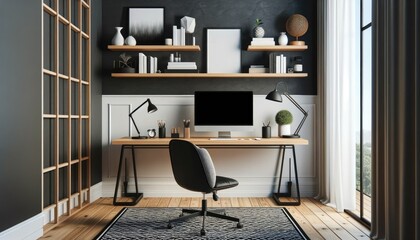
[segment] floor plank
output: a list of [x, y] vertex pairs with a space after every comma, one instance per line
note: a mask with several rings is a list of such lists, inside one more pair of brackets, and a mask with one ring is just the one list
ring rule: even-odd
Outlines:
[[[287, 206], [285, 207], [300, 226], [311, 239], [369, 239], [369, 230], [345, 213], [337, 213], [334, 209], [324, 205], [313, 199], [303, 198], [301, 206]], [[44, 234], [40, 239], [92, 239], [125, 207], [112, 205], [112, 198], [101, 198], [78, 212]], [[216, 202], [211, 197], [207, 198], [209, 207], [278, 207], [272, 198], [255, 197], [247, 198], [229, 198], [225, 197], [221, 198]], [[134, 207], [201, 207], [201, 198], [157, 198], [145, 197]], [[119, 201], [128, 201], [131, 199], [119, 199]]]

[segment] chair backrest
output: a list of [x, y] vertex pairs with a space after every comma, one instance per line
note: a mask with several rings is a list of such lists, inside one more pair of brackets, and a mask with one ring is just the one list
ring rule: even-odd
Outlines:
[[169, 148], [172, 168], [175, 179], [178, 185], [188, 190], [206, 193], [211, 193], [215, 183], [215, 171], [210, 156], [206, 156], [207, 151], [199, 148], [189, 141], [175, 139], [170, 141]]

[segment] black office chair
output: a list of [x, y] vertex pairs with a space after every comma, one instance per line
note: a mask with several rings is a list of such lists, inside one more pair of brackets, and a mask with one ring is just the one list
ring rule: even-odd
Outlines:
[[[170, 156], [172, 168], [175, 179], [179, 186], [189, 190], [203, 193], [202, 206], [201, 210], [187, 209], [182, 209], [181, 217], [169, 221], [168, 228], [173, 228], [173, 223], [185, 220], [197, 216], [203, 216], [203, 219], [201, 233], [202, 236], [206, 234], [205, 227], [205, 222], [206, 216], [214, 217], [237, 222], [237, 228], [242, 228], [243, 226], [238, 218], [227, 216], [224, 209], [212, 211], [207, 211], [207, 201], [205, 195], [209, 193], [213, 193], [213, 198], [216, 202], [218, 200], [217, 191], [234, 187], [238, 185], [237, 181], [233, 179], [216, 175], [216, 174], [212, 160], [206, 149], [198, 147], [190, 142], [182, 140], [171, 140], [169, 146]], [[188, 215], [184, 215], [184, 213], [191, 213]]]

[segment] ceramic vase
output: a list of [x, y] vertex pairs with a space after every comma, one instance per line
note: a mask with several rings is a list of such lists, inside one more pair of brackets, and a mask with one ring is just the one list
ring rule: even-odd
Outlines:
[[291, 126], [290, 124], [286, 124], [284, 125], [279, 125], [278, 132], [278, 136], [281, 137], [284, 135], [291, 135]]
[[278, 39], [279, 45], [282, 45], [283, 46], [288, 44], [288, 38], [285, 32], [281, 32], [279, 37]]
[[121, 29], [122, 31], [123, 27], [115, 27], [116, 31], [116, 32], [112, 40], [112, 44], [115, 45], [124, 45], [124, 38], [121, 33]]
[[259, 27], [255, 27], [253, 30], [253, 33], [254, 37], [259, 38], [263, 38], [265, 34], [265, 32], [264, 28], [261, 27], [261, 26], [257, 26]]

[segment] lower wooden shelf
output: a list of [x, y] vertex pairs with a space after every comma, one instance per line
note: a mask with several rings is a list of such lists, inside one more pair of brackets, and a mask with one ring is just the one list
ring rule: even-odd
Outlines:
[[282, 74], [270, 73], [157, 73], [153, 74], [147, 73], [112, 73], [112, 77], [117, 78], [303, 78], [309, 75], [306, 73], [286, 73]]

